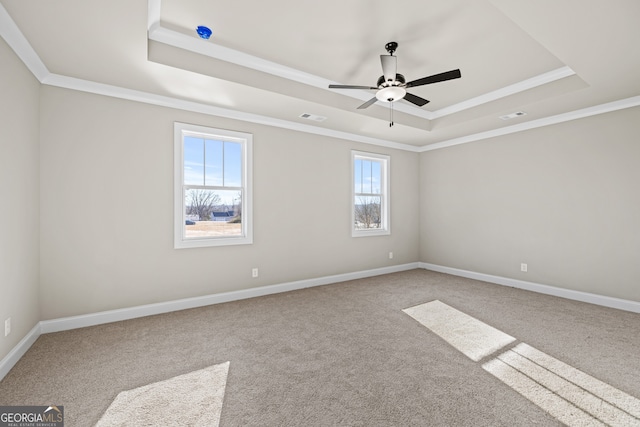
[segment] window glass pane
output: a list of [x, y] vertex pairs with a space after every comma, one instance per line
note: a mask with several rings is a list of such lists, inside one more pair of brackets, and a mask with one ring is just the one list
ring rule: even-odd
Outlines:
[[360, 159], [355, 159], [354, 164], [354, 189], [355, 193], [361, 193], [363, 192], [362, 183], [362, 160]]
[[377, 161], [371, 161], [371, 193], [376, 194], [380, 194], [381, 184], [381, 163]]
[[356, 193], [369, 194], [381, 194], [382, 167], [381, 162], [373, 160], [355, 159], [354, 164], [354, 184]]
[[204, 181], [204, 139], [185, 135], [183, 148], [184, 152], [184, 185], [203, 185]]
[[354, 203], [354, 209], [355, 229], [377, 229], [381, 228], [381, 196], [356, 196]]
[[198, 189], [187, 189], [185, 193], [185, 238], [221, 237], [242, 236], [242, 191]]
[[372, 162], [368, 160], [364, 160], [362, 161], [363, 165], [363, 189], [362, 193], [371, 193], [371, 164]]
[[221, 141], [208, 139], [205, 143], [205, 185], [210, 186], [223, 186], [223, 142]]
[[242, 185], [242, 147], [240, 143], [228, 142], [224, 142], [224, 186], [239, 187]]

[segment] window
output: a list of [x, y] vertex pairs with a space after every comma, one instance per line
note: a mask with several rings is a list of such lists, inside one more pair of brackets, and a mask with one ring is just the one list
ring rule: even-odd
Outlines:
[[352, 188], [353, 192], [352, 201], [352, 236], [356, 237], [360, 236], [383, 235], [390, 234], [389, 205], [389, 170], [390, 156], [352, 151]]
[[174, 200], [174, 248], [184, 248], [242, 244], [252, 244], [252, 230], [251, 226], [252, 208], [251, 200], [252, 138], [250, 134], [179, 123], [174, 123], [174, 175], [175, 179]]

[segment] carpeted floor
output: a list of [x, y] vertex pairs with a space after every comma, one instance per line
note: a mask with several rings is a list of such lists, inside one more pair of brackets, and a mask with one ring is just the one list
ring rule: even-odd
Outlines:
[[95, 427], [129, 427], [133, 425], [154, 427], [159, 425], [170, 426], [187, 426], [218, 427], [226, 386], [229, 362], [220, 364], [133, 389], [120, 392]]
[[640, 397], [640, 315], [423, 270], [415, 270], [393, 274], [70, 331], [42, 335], [0, 384], [0, 405], [64, 405], [66, 426], [94, 426], [119, 393], [230, 361], [220, 421], [220, 426], [315, 426], [336, 425], [361, 426], [553, 426], [561, 423], [484, 369], [481, 363], [475, 362], [405, 313], [404, 309], [437, 300], [495, 328], [540, 351], [633, 396]]

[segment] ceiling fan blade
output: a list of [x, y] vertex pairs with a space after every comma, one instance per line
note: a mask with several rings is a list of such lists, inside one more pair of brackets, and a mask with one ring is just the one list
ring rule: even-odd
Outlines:
[[425, 105], [430, 102], [430, 101], [415, 95], [407, 92], [404, 97], [404, 99], [416, 105], [421, 107]]
[[409, 82], [406, 85], [407, 88], [430, 84], [444, 81], [458, 78], [462, 77], [459, 69], [457, 69], [426, 77]]
[[380, 55], [383, 72], [384, 77], [387, 82], [391, 81], [392, 82], [396, 80], [397, 64], [397, 57], [390, 55]]
[[373, 98], [356, 108], [361, 109], [365, 109], [374, 104], [377, 100], [376, 96], [375, 98], [374, 96]]
[[375, 87], [365, 86], [350, 85], [346, 85], [330, 84], [329, 87], [331, 89], [359, 89], [372, 90], [376, 90], [379, 88]]

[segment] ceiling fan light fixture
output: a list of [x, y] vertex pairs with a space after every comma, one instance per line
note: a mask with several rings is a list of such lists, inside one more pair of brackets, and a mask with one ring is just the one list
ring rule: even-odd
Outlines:
[[381, 101], [386, 102], [394, 102], [401, 99], [406, 95], [406, 91], [403, 87], [397, 86], [389, 86], [381, 89], [376, 93], [376, 98]]

